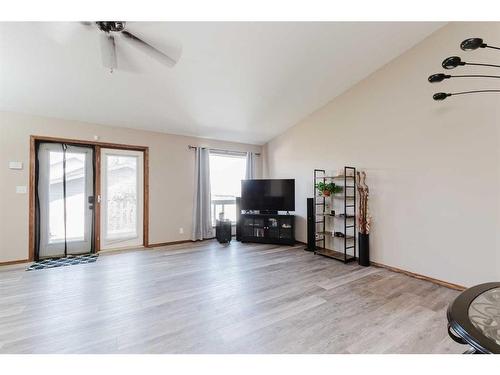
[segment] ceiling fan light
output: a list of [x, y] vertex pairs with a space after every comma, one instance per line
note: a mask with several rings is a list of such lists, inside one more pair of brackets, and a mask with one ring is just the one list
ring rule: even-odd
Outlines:
[[438, 74], [433, 74], [427, 78], [430, 83], [436, 83], [441, 82], [445, 79], [447, 79], [451, 77], [452, 76], [448, 75], [441, 73], [436, 73]]
[[475, 50], [479, 48], [484, 48], [487, 46], [486, 45], [481, 38], [469, 38], [465, 40], [460, 44], [460, 48], [465, 51], [470, 51]]
[[465, 62], [462, 62], [460, 57], [456, 56], [452, 56], [443, 60], [442, 65], [443, 68], [447, 69], [451, 69], [455, 68], [460, 65], [465, 65]]
[[101, 31], [108, 32], [120, 32], [124, 30], [125, 26], [125, 22], [123, 21], [96, 21], [96, 23], [98, 27]]

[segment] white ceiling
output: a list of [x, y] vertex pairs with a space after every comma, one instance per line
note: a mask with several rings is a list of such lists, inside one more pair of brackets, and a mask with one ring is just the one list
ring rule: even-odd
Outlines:
[[11, 111], [103, 124], [259, 144], [267, 142], [420, 41], [443, 25], [439, 23], [397, 23], [391, 22], [369, 23], [354, 22], [304, 23], [222, 23], [128, 22], [127, 28], [162, 50], [182, 46], [182, 56], [174, 68], [165, 67], [122, 39], [117, 40], [118, 70], [111, 74], [102, 65], [97, 31], [77, 23], [2, 23], [0, 27], [0, 110]]

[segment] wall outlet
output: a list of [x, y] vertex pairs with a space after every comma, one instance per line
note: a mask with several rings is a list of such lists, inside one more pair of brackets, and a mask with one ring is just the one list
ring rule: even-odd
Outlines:
[[183, 228], [179, 228], [179, 234], [183, 234], [184, 232]]
[[16, 193], [19, 194], [26, 194], [27, 192], [27, 187], [25, 186], [16, 186]]

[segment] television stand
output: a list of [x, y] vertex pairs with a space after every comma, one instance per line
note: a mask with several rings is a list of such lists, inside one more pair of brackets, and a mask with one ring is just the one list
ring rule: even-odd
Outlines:
[[237, 224], [239, 227], [241, 235], [241, 242], [250, 242], [287, 245], [295, 245], [295, 237], [294, 233], [295, 225], [295, 215], [288, 214], [284, 215], [268, 213], [252, 214], [244, 213], [240, 215], [240, 219]]

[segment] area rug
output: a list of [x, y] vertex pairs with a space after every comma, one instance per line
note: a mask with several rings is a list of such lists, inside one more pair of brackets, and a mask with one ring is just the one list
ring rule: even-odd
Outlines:
[[56, 258], [44, 259], [36, 262], [32, 264], [26, 269], [27, 271], [44, 269], [64, 266], [68, 266], [78, 264], [92, 263], [97, 260], [98, 254], [85, 254], [83, 255], [71, 256], [60, 258]]

